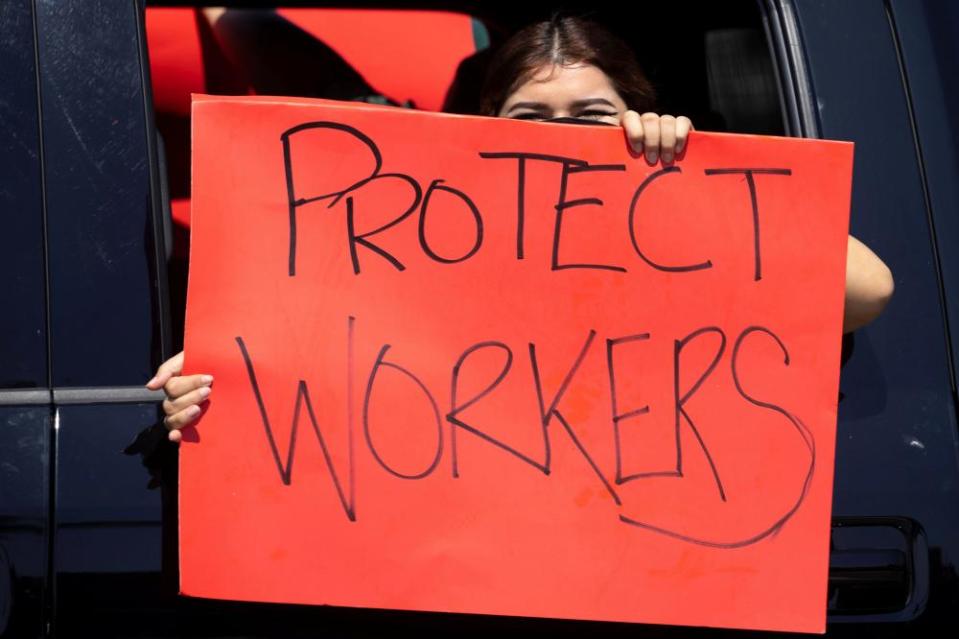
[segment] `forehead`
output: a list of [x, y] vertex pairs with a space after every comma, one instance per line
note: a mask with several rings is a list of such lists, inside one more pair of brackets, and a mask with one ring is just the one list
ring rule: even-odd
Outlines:
[[556, 64], [540, 67], [507, 98], [507, 102], [530, 101], [551, 104], [562, 104], [581, 99], [598, 97], [610, 99], [619, 97], [607, 75], [595, 66], [584, 64], [565, 66]]

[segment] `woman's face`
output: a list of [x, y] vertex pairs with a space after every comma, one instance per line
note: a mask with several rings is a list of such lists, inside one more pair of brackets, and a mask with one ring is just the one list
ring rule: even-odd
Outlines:
[[570, 117], [589, 119], [610, 124], [619, 125], [627, 106], [614, 88], [608, 76], [597, 67], [583, 63], [568, 66], [556, 65], [546, 65], [536, 70], [525, 83], [507, 97], [497, 116], [519, 119], [541, 120], [553, 118]]

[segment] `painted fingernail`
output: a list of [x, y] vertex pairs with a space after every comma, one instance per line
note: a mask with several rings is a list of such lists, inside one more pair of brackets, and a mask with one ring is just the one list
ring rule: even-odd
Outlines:
[[652, 164], [656, 163], [658, 154], [656, 152], [652, 151], [647, 151], [646, 156], [647, 161]]
[[665, 153], [662, 155], [662, 159], [663, 163], [668, 163], [672, 162], [673, 158], [672, 154]]

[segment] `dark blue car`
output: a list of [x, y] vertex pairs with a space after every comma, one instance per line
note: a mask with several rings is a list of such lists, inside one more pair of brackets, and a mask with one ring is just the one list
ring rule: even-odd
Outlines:
[[[182, 231], [171, 215], [171, 203], [188, 197], [188, 122], [154, 104], [145, 8], [140, 0], [3, 0], [0, 4], [0, 457], [0, 636], [364, 636], [382, 633], [572, 635], [760, 635], [753, 633], [530, 619], [231, 603], [184, 599], [176, 595], [176, 449], [163, 439], [157, 395], [142, 387], [162, 361], [181, 348], [186, 265]], [[959, 30], [959, 4], [946, 0], [741, 0], [710, 4], [679, 0], [666, 3], [564, 3], [570, 10], [587, 12], [631, 41], [662, 96], [663, 111], [688, 114], [701, 129], [852, 140], [856, 143], [851, 232], [875, 250], [893, 271], [897, 293], [881, 318], [845, 339], [841, 380], [828, 611], [830, 635], [951, 636], [959, 632], [959, 449], [956, 372], [959, 355]], [[474, 23], [475, 54], [464, 60], [446, 95], [448, 108], [470, 113], [487, 45], [554, 8], [543, 3], [457, 2], [352, 3], [356, 5], [464, 13]], [[197, 28], [204, 78], [224, 77], [207, 35]], [[228, 82], [206, 91], [235, 92]]]

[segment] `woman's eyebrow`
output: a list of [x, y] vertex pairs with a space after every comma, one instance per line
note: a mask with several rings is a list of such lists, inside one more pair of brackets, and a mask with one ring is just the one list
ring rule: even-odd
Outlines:
[[549, 107], [543, 103], [535, 102], [518, 102], [509, 109], [507, 113], [511, 113], [517, 109], [524, 108], [536, 110], [545, 110]]
[[575, 101], [570, 105], [574, 108], [582, 108], [599, 104], [608, 106], [614, 109], [616, 108], [614, 104], [608, 100], [603, 98], [589, 98]]

